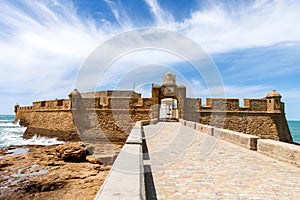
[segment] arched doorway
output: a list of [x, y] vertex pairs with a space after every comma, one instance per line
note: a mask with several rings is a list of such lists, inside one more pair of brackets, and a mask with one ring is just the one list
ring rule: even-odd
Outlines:
[[177, 103], [177, 99], [173, 98], [165, 98], [161, 100], [160, 111], [159, 118], [162, 119], [178, 119], [178, 112]]
[[167, 73], [163, 78], [163, 83], [161, 86], [152, 84], [152, 95], [153, 105], [151, 112], [151, 118], [170, 119], [170, 118], [177, 119], [181, 118], [184, 119], [184, 115], [186, 108], [186, 87], [183, 85], [176, 86], [176, 75], [170, 74], [172, 73]]

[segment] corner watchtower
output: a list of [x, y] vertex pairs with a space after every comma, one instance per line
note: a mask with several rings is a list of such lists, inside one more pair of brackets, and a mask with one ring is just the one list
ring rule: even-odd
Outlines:
[[267, 101], [267, 111], [270, 112], [275, 113], [279, 113], [281, 112], [283, 108], [281, 101], [281, 97], [282, 97], [276, 90], [272, 90], [272, 91], [268, 93], [266, 97]]
[[75, 89], [68, 95], [71, 103], [71, 108], [78, 108], [78, 107], [80, 104], [82, 98], [80, 92], [76, 89]]

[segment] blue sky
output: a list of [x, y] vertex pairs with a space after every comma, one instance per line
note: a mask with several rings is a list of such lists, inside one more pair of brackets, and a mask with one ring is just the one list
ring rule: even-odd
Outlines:
[[[1, 9], [0, 16], [0, 113], [7, 114], [13, 113], [13, 104], [30, 105], [32, 101], [44, 99], [67, 98], [67, 94], [72, 90], [76, 82], [76, 78], [83, 63], [93, 50], [107, 40], [117, 35], [137, 28], [152, 27], [175, 31], [193, 40], [206, 51], [215, 64], [224, 82], [225, 93], [227, 97], [264, 97], [270, 90], [275, 89], [281, 93], [286, 104], [286, 111], [288, 119], [300, 119], [300, 50], [300, 2], [296, 0], [224, 1], [211, 1], [191, 0], [187, 1], [165, 0], [67, 0], [1, 0], [0, 5]], [[131, 71], [134, 76], [138, 72], [143, 75], [144, 85], [137, 87], [144, 96], [149, 95], [149, 88], [152, 82], [160, 83], [162, 74], [168, 71], [176, 71], [179, 78], [178, 83], [188, 84], [194, 96], [205, 98], [210, 96], [203, 79], [196, 79], [190, 71], [190, 64], [169, 53], [145, 50], [123, 56], [113, 64], [108, 72], [105, 81], [111, 83], [98, 88], [105, 89], [115, 89], [120, 76]], [[128, 84], [123, 85], [124, 89], [132, 89], [131, 80], [127, 78]]]

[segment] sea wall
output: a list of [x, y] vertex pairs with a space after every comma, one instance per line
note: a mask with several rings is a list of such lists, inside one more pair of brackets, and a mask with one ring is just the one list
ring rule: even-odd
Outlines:
[[114, 143], [123, 145], [136, 122], [141, 120], [150, 119], [149, 110], [144, 110], [114, 109], [112, 110], [108, 109], [97, 109], [95, 110], [89, 110], [88, 113], [91, 129], [95, 130], [94, 132], [100, 132], [104, 133], [109, 140]]
[[16, 116], [16, 120], [20, 119], [20, 124], [28, 127], [23, 137], [28, 138], [36, 134], [43, 136], [53, 137], [55, 136], [62, 140], [78, 140], [83, 137], [92, 139], [104, 133], [109, 140], [115, 143], [125, 144], [124, 143], [136, 121], [159, 118], [161, 100], [164, 98], [173, 98], [177, 99], [177, 109], [179, 118], [191, 121], [239, 132], [246, 134], [251, 134], [264, 139], [269, 139], [291, 143], [293, 142], [284, 113], [284, 105], [281, 101], [281, 96], [276, 91], [272, 91], [264, 98], [245, 98], [241, 107], [239, 99], [233, 98], [207, 98], [205, 105], [200, 98], [186, 98], [185, 93], [185, 88], [180, 86], [165, 87], [153, 86], [152, 94], [152, 98], [141, 98], [141, 95], [132, 91], [108, 91], [81, 93], [75, 89], [69, 96], [69, 99], [60, 99], [34, 102], [32, 106], [19, 107], [17, 104], [15, 108]]
[[209, 113], [201, 112], [198, 123], [199, 122], [203, 124], [211, 125], [216, 127], [223, 128], [243, 133], [255, 135], [263, 139], [268, 139], [279, 140], [285, 142], [292, 142], [292, 140], [288, 127], [286, 123], [285, 115], [283, 114], [256, 113], [235, 112], [225, 113]]
[[[136, 99], [120, 97], [108, 97], [102, 98], [82, 98], [74, 103], [73, 99], [54, 100], [33, 102], [33, 106], [27, 106], [21, 107], [17, 105], [15, 108], [16, 115], [15, 120], [20, 120], [20, 125], [28, 127], [23, 138], [30, 138], [35, 135], [58, 138], [59, 140], [68, 141], [87, 140], [101, 142], [102, 140], [107, 141], [107, 139], [114, 143], [123, 145], [127, 138], [136, 121], [145, 120], [150, 120], [151, 111], [151, 99], [147, 98], [143, 99], [139, 98]], [[104, 132], [105, 137], [102, 136]]]
[[244, 106], [239, 106], [239, 99], [229, 98], [225, 99], [215, 98], [217, 99], [207, 98], [206, 100], [206, 104], [202, 105], [200, 99], [187, 99], [187, 107], [184, 119], [187, 120], [197, 122], [204, 124], [227, 129], [257, 136], [263, 139], [269, 139], [292, 143], [292, 138], [289, 130], [284, 111], [284, 104], [278, 100], [278, 105], [273, 105], [273, 101], [266, 98], [257, 99], [244, 99]]
[[33, 106], [21, 107], [18, 108], [16, 113], [15, 120], [20, 120], [20, 125], [27, 127], [23, 137], [27, 139], [32, 137], [35, 135], [50, 137], [55, 137], [60, 140], [67, 141], [77, 141], [80, 139], [77, 133], [77, 131], [73, 122], [72, 110], [70, 108], [70, 103], [68, 99], [64, 99], [62, 100], [58, 100], [44, 101], [34, 102]]

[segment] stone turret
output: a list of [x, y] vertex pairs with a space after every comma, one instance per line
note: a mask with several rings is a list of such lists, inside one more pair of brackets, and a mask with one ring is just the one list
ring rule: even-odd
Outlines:
[[281, 97], [282, 97], [276, 90], [272, 90], [272, 91], [268, 93], [266, 97], [267, 101], [267, 111], [270, 112], [281, 112], [282, 108], [281, 103]]
[[172, 73], [168, 73], [164, 75], [163, 78], [163, 85], [167, 86], [168, 85], [175, 86], [176, 84], [176, 77], [175, 73], [174, 76]]
[[17, 113], [20, 107], [18, 103], [16, 103], [14, 107], [14, 112]]
[[71, 103], [71, 108], [77, 108], [79, 103], [80, 103], [82, 98], [80, 92], [76, 89], [75, 89], [68, 95]]

